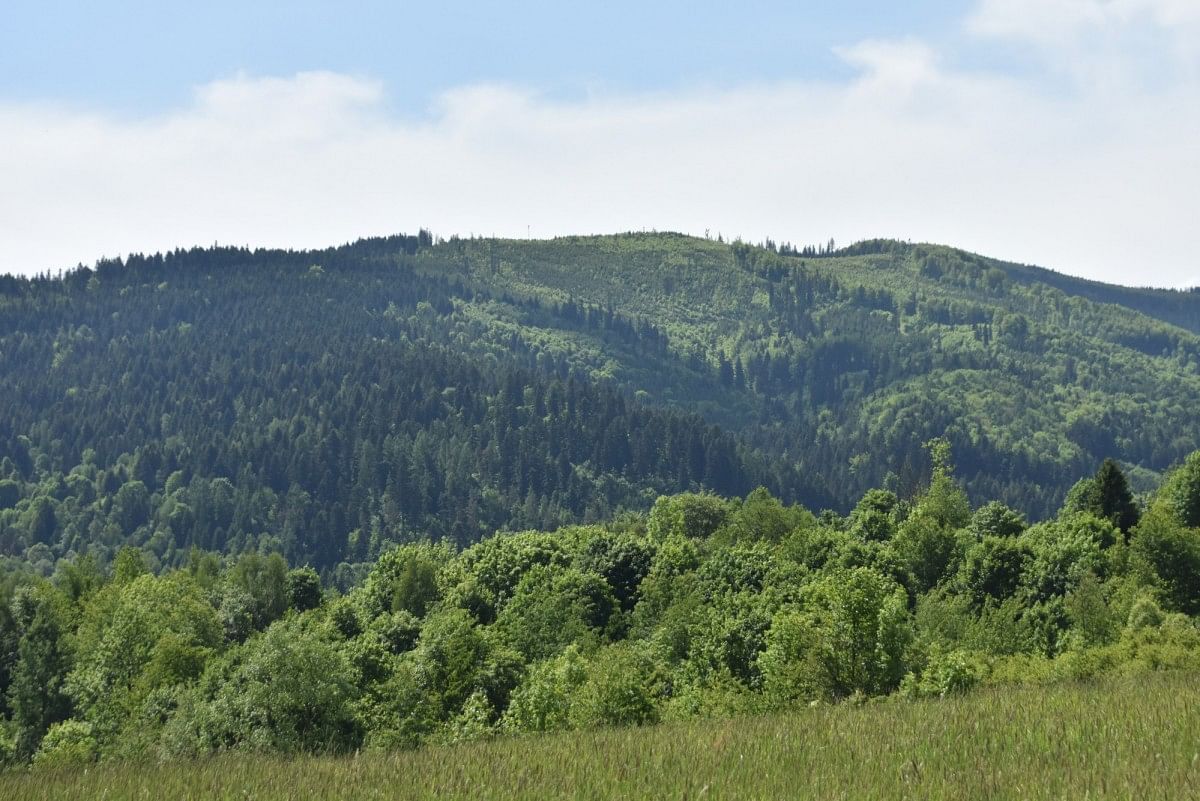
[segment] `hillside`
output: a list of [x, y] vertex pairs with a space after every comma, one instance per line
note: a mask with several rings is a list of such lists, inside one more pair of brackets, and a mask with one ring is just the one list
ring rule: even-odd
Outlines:
[[702, 488], [741, 496], [759, 484], [788, 501], [845, 511], [871, 486], [912, 494], [929, 470], [923, 443], [945, 434], [972, 499], [998, 498], [1039, 519], [1055, 512], [1072, 483], [1110, 455], [1123, 461], [1136, 488], [1147, 489], [1199, 442], [1200, 294], [1122, 289], [932, 246], [874, 241], [822, 256], [659, 233], [517, 242], [485, 239], [437, 241], [423, 232], [311, 252], [208, 249], [106, 262], [56, 278], [0, 279], [0, 552], [46, 566], [64, 554], [136, 543], [165, 565], [182, 563], [193, 545], [227, 551], [280, 550], [291, 560], [350, 572], [391, 544], [427, 534], [466, 544], [497, 528], [547, 528], [646, 507], [660, 494]]
[[666, 334], [675, 362], [699, 374], [698, 379], [731, 390], [736, 402], [656, 377], [618, 359], [594, 368], [663, 402], [699, 411], [816, 476], [840, 506], [894, 472], [905, 489], [922, 469], [921, 443], [944, 432], [953, 443], [961, 472], [975, 497], [1000, 497], [1039, 517], [1053, 512], [1071, 480], [1109, 455], [1156, 472], [1190, 451], [1198, 432], [1186, 409], [1197, 387], [1197, 337], [1147, 311], [1195, 327], [1200, 321], [1200, 294], [1114, 287], [982, 258], [947, 248], [884, 242], [864, 243], [832, 257], [808, 258], [666, 234], [525, 243], [458, 242], [424, 255], [430, 269], [552, 303], [586, 302], [644, 317]]

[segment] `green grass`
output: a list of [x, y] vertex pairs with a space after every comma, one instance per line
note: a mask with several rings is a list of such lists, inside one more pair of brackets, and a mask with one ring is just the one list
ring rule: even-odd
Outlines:
[[787, 715], [515, 739], [356, 757], [284, 759], [233, 755], [202, 762], [162, 765], [102, 765], [85, 770], [0, 774], [0, 798], [11, 799], [325, 799], [546, 799], [550, 798], [761, 799], [1200, 799], [1200, 682], [1194, 674], [1176, 673], [1101, 683], [995, 689], [940, 701], [817, 708]]

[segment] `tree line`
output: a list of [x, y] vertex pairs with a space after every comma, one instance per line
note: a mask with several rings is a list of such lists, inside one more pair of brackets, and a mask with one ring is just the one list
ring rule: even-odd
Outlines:
[[1037, 525], [998, 501], [973, 507], [954, 475], [947, 442], [929, 442], [933, 467], [922, 490], [905, 498], [885, 489], [869, 490], [845, 516], [782, 503], [761, 487], [738, 499], [697, 492], [658, 497], [649, 512], [545, 532], [501, 533], [465, 547], [424, 540], [389, 547], [354, 585], [340, 592], [308, 566], [291, 567], [279, 553], [219, 554], [193, 547], [185, 564], [154, 573], [149, 551], [127, 546], [108, 562], [88, 552], [59, 562], [49, 578], [9, 565], [0, 579], [0, 757], [9, 765], [62, 766], [111, 759], [175, 759], [241, 749], [287, 753], [402, 748], [516, 734], [753, 713], [856, 699], [937, 697], [974, 688], [1200, 666], [1200, 451], [1189, 456], [1143, 504], [1134, 499], [1122, 468], [1111, 460], [1074, 486], [1058, 515]]

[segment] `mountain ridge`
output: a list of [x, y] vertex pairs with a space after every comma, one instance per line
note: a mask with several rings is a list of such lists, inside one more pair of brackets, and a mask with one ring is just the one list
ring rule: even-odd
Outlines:
[[[16, 555], [40, 544], [53, 556], [99, 543], [144, 545], [169, 562], [205, 537], [204, 547], [282, 548], [290, 559], [332, 564], [369, 558], [387, 542], [428, 534], [470, 541], [497, 527], [548, 527], [646, 506], [657, 493], [709, 489], [736, 495], [761, 482], [786, 500], [844, 511], [872, 486], [912, 494], [929, 473], [924, 442], [945, 435], [971, 496], [1002, 499], [1037, 519], [1052, 514], [1073, 482], [1109, 455], [1121, 459], [1136, 487], [1146, 490], [1200, 441], [1200, 413], [1191, 410], [1200, 384], [1200, 293], [1123, 289], [936, 246], [876, 240], [825, 253], [653, 233], [529, 240], [436, 238], [424, 231], [309, 251], [209, 248], [106, 261], [53, 278], [0, 279], [0, 364], [8, 414], [0, 430], [0, 481], [12, 481], [18, 499], [0, 513], [0, 550]], [[144, 513], [114, 519], [117, 491], [132, 482]], [[207, 534], [196, 511], [228, 491], [230, 505]], [[50, 506], [69, 525], [48, 524]], [[559, 401], [586, 399], [570, 410]]]

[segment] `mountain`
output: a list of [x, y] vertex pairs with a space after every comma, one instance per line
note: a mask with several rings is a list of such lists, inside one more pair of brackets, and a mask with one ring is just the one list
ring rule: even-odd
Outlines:
[[1136, 488], [1146, 489], [1200, 442], [1200, 293], [1122, 288], [934, 246], [872, 240], [839, 251], [727, 243], [672, 234], [634, 234], [531, 241], [434, 238], [425, 231], [307, 252], [213, 248], [106, 261], [56, 277], [0, 278], [0, 552], [45, 566], [64, 554], [137, 544], [163, 564], [180, 564], [192, 548], [281, 550], [290, 560], [335, 572], [370, 559], [389, 543], [431, 535], [468, 543], [497, 528], [548, 527], [647, 507], [657, 494], [696, 489], [743, 495], [760, 484], [786, 500], [845, 512], [870, 486], [912, 493], [929, 473], [924, 443], [943, 434], [951, 442], [958, 475], [973, 498], [999, 498], [1036, 518], [1053, 513], [1073, 483], [1110, 455], [1122, 461]]

